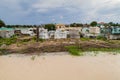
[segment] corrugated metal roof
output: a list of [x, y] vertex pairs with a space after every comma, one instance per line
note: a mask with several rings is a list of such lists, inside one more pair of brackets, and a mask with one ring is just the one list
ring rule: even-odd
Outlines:
[[2, 27], [1, 26], [0, 31], [10, 31], [14, 30], [14, 28], [10, 28]]

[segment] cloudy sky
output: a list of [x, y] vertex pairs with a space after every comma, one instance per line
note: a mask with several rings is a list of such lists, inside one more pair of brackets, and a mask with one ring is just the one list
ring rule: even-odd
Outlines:
[[4, 20], [6, 24], [36, 24], [53, 23], [71, 23], [75, 22], [84, 23], [88, 23], [92, 21], [105, 22], [109, 22], [111, 21], [120, 23], [120, 0], [0, 0], [0, 19]]

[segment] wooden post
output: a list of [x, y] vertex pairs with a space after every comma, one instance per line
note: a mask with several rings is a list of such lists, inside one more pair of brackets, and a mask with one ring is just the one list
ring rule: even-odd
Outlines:
[[36, 42], [40, 41], [39, 40], [39, 27], [37, 27], [36, 30], [36, 35], [37, 33], [36, 38]]

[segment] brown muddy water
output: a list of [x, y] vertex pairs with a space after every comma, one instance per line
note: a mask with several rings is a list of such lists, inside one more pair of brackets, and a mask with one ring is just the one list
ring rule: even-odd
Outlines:
[[36, 56], [15, 55], [8, 55], [6, 56], [0, 56], [0, 80], [120, 80], [120, 55], [111, 55], [93, 56], [87, 56], [77, 57], [69, 55], [56, 55]]

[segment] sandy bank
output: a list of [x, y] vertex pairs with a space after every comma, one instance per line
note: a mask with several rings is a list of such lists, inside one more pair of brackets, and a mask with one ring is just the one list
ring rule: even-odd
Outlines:
[[0, 56], [0, 80], [120, 80], [120, 55], [112, 55], [94, 56], [90, 56], [74, 57], [70, 55], [58, 55], [52, 56], [54, 55], [44, 56], [35, 56], [33, 61], [33, 56], [15, 55], [9, 55], [5, 56]]

